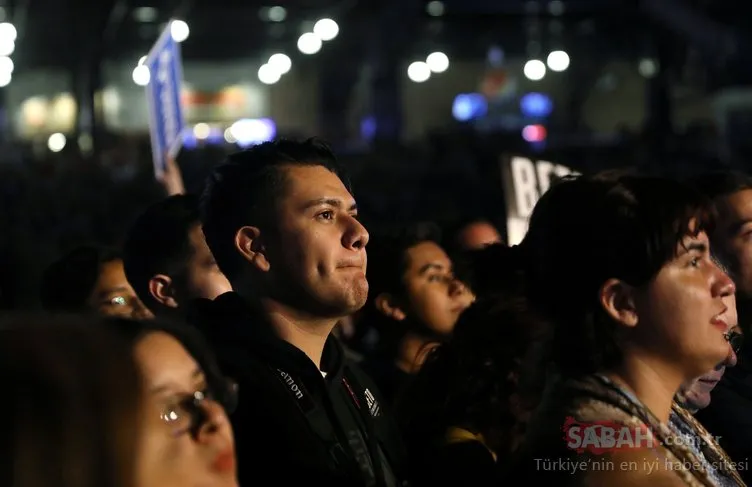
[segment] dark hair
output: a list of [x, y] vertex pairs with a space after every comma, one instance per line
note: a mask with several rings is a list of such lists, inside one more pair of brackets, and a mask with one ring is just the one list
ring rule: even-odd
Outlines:
[[502, 243], [488, 245], [481, 249], [468, 251], [462, 254], [462, 259], [465, 270], [465, 275], [468, 283], [476, 296], [480, 297], [490, 294], [517, 295], [523, 291], [524, 274], [519, 267], [520, 250], [518, 246], [510, 247]]
[[524, 410], [531, 411], [537, 404], [545, 376], [531, 374], [528, 366], [539, 362], [544, 351], [546, 332], [546, 325], [523, 297], [494, 293], [480, 299], [459, 317], [452, 340], [431, 351], [423, 365], [397, 404], [398, 418], [406, 433], [406, 440], [411, 451], [418, 453], [430, 443], [436, 444], [450, 427], [459, 427], [482, 434], [487, 445], [502, 458], [511, 451], [516, 429], [519, 425], [520, 410], [513, 409], [511, 401], [516, 396]]
[[201, 198], [201, 218], [207, 243], [217, 262], [219, 268], [231, 282], [239, 276], [243, 262], [234, 245], [235, 236], [238, 230], [245, 225], [265, 226], [274, 225], [275, 204], [284, 193], [286, 180], [285, 169], [294, 166], [322, 166], [336, 174], [350, 191], [350, 182], [330, 148], [322, 142], [313, 138], [302, 142], [282, 139], [261, 144], [229, 156], [226, 162], [216, 168], [208, 178], [205, 190]]
[[714, 171], [699, 175], [689, 181], [690, 185], [710, 199], [715, 201], [720, 198], [730, 196], [740, 191], [752, 189], [752, 177], [746, 174], [735, 171]]
[[219, 395], [218, 399], [228, 411], [233, 410], [235, 398], [231, 395], [231, 391], [227, 389], [228, 383], [218, 366], [215, 357], [202, 336], [196, 329], [184, 324], [177, 324], [162, 320], [135, 320], [115, 317], [103, 319], [104, 325], [127, 343], [133, 348], [148, 334], [160, 332], [165, 333], [176, 339], [196, 361], [206, 376], [208, 385]]
[[119, 340], [105, 332], [95, 317], [58, 316], [19, 314], [3, 318], [0, 325], [0, 367], [6, 399], [0, 406], [0, 413], [7, 422], [0, 435], [1, 448], [4, 453], [0, 469], [0, 484], [21, 487], [46, 487], [52, 485], [63, 487], [131, 487], [134, 483], [142, 394], [139, 372], [129, 349]]
[[569, 177], [551, 187], [540, 199], [531, 216], [528, 232], [521, 246], [525, 256], [527, 294], [533, 305], [555, 324], [553, 343], [553, 360], [563, 375], [582, 375], [608, 369], [621, 363], [622, 357], [617, 341], [617, 326], [605, 313], [598, 299], [599, 289], [610, 278], [620, 279], [633, 286], [642, 286], [648, 283], [666, 263], [675, 258], [679, 246], [687, 236], [704, 231], [712, 233], [712, 213], [706, 198], [687, 186], [671, 180], [654, 177], [627, 175], [613, 178]]
[[50, 266], [43, 272], [40, 295], [42, 306], [48, 311], [74, 312], [72, 313], [87, 311], [88, 306], [87, 302], [99, 278], [103, 265], [121, 259], [121, 255], [117, 250], [107, 247], [95, 245], [88, 245], [75, 248]]
[[149, 292], [149, 281], [154, 275], [161, 274], [169, 276], [175, 281], [184, 277], [187, 264], [194, 252], [189, 239], [189, 232], [196, 225], [200, 225], [198, 197], [193, 195], [173, 195], [149, 207], [139, 217], [129, 231], [124, 246], [124, 265], [126, 276], [137, 295], [150, 309], [160, 305]]

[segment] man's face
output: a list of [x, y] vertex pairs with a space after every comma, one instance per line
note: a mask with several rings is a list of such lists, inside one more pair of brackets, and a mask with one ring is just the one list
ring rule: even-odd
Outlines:
[[317, 317], [328, 318], [340, 318], [356, 311], [366, 304], [368, 285], [365, 275], [367, 262], [366, 250], [369, 234], [357, 218], [357, 208], [354, 199], [337, 175], [322, 166], [292, 166], [285, 169], [285, 187], [277, 202], [275, 228], [261, 229], [261, 238], [269, 263], [267, 291], [284, 303]]
[[[714, 369], [683, 386], [680, 392], [683, 393], [685, 406], [692, 411], [696, 411], [705, 408], [710, 404], [711, 398], [711, 392], [722, 378], [724, 374], [726, 367], [732, 367], [736, 365], [737, 359], [736, 355], [732, 349], [727, 358]], [[734, 294], [723, 298], [728, 308], [721, 318], [734, 328], [738, 323], [738, 319]]]
[[184, 282], [179, 297], [180, 302], [198, 298], [214, 299], [220, 295], [232, 290], [229, 281], [219, 269], [213, 256], [205, 240], [201, 227], [197, 224], [191, 228], [188, 234], [191, 251], [191, 255], [187, 263]]
[[406, 305], [405, 314], [434, 333], [443, 336], [451, 333], [460, 315], [472, 303], [472, 296], [468, 289], [454, 277], [451, 261], [443, 249], [435, 242], [425, 241], [406, 250], [406, 267], [403, 276]]
[[719, 250], [728, 261], [729, 266], [735, 280], [740, 299], [748, 300], [752, 298], [752, 189], [737, 192], [719, 202], [718, 207], [719, 212], [718, 225], [714, 238]]

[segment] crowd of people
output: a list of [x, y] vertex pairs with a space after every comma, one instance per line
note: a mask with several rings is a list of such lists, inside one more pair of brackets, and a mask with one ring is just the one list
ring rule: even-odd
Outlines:
[[12, 388], [3, 408], [12, 427], [6, 429], [3, 477], [14, 487], [115, 485], [126, 487], [293, 485], [375, 486], [500, 485], [545, 481], [547, 485], [742, 486], [750, 481], [752, 359], [742, 341], [752, 298], [752, 177], [732, 172], [709, 173], [685, 182], [623, 170], [566, 177], [552, 185], [536, 204], [523, 243], [508, 247], [491, 221], [474, 217], [448, 229], [429, 222], [403, 222], [391, 228], [366, 229], [345, 167], [324, 142], [278, 139], [233, 154], [213, 169], [200, 194], [186, 194], [174, 160], [162, 184], [170, 195], [145, 209], [134, 221], [121, 248], [82, 245], [61, 256], [44, 271], [39, 298], [47, 314], [12, 313], [3, 318], [0, 365]]

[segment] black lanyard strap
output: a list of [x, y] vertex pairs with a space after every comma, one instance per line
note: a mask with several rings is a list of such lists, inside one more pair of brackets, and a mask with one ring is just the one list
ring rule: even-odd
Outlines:
[[[359, 431], [343, 431], [344, 441], [338, 440], [332, 422], [310, 394], [301, 380], [299, 380], [280, 368], [270, 368], [273, 373], [295, 401], [314, 433], [328, 445], [330, 455], [338, 465], [351, 465], [355, 463], [361, 476], [365, 477], [367, 485], [371, 486], [376, 485], [383, 486], [383, 475], [376, 474], [381, 465], [377, 450], [373, 451], [370, 444], [377, 440], [370, 430], [367, 434], [368, 438], [364, 439]], [[350, 395], [358, 411], [362, 411], [356, 396], [354, 392]], [[346, 389], [351, 389], [349, 385], [343, 380]], [[348, 447], [349, 455], [344, 451], [343, 447]]]

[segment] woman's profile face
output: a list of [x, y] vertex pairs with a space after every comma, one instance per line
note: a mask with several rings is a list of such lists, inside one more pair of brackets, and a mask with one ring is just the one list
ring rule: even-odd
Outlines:
[[145, 401], [144, 422], [146, 430], [139, 450], [138, 487], [237, 487], [237, 482], [234, 443], [230, 423], [222, 407], [212, 399], [204, 374], [194, 359], [175, 338], [165, 332], [152, 332], [141, 339], [136, 346], [135, 355], [145, 380]]
[[685, 380], [696, 377], [712, 369], [729, 356], [730, 346], [724, 335], [734, 324], [728, 322], [728, 297], [735, 292], [733, 281], [711, 260], [708, 238], [704, 232], [694, 237], [686, 237], [679, 247], [675, 258], [663, 266], [654, 279], [635, 295], [635, 310], [637, 318], [635, 338], [641, 348], [649, 350], [682, 366], [682, 372], [688, 375]]

